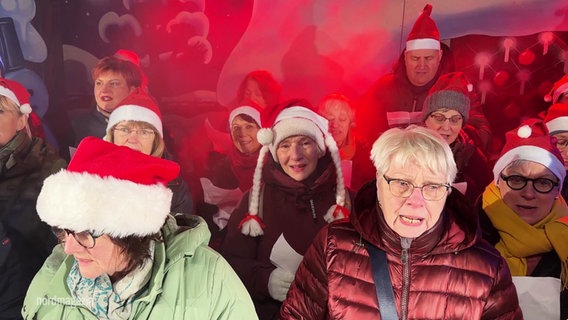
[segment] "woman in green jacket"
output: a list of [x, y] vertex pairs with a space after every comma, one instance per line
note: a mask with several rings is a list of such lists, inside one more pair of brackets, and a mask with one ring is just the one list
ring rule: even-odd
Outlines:
[[172, 194], [165, 184], [179, 175], [179, 167], [176, 163], [151, 156], [95, 138], [87, 138], [82, 141], [67, 169], [47, 178], [38, 198], [38, 212], [42, 220], [51, 225], [60, 242], [34, 279], [27, 293], [22, 313], [25, 319], [257, 319], [252, 302], [245, 288], [231, 268], [221, 256], [207, 246], [210, 234], [205, 222], [199, 217], [178, 217], [185, 222], [181, 227], [169, 213]]

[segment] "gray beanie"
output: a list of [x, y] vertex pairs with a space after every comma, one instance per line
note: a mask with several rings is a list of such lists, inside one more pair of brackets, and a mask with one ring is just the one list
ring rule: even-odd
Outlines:
[[458, 111], [464, 117], [464, 123], [468, 120], [470, 107], [470, 101], [469, 94], [471, 86], [467, 80], [463, 72], [454, 72], [440, 76], [439, 78], [430, 90], [424, 102], [422, 110], [422, 121], [425, 121], [429, 115], [438, 110], [443, 109], [449, 109]]

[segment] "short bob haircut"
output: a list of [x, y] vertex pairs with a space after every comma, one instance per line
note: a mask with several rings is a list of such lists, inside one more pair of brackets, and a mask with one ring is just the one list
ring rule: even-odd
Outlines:
[[137, 88], [142, 86], [144, 74], [143, 76], [141, 69], [135, 64], [129, 61], [128, 61], [112, 56], [102, 58], [92, 70], [92, 79], [95, 80], [103, 73], [110, 72], [119, 74], [123, 76], [128, 86]]
[[455, 179], [457, 172], [457, 167], [451, 150], [447, 142], [436, 132], [428, 128], [415, 125], [411, 125], [406, 128], [393, 128], [386, 131], [374, 142], [371, 152], [371, 159], [378, 173], [385, 174], [389, 169], [392, 163], [398, 163], [403, 166], [413, 162], [425, 169], [432, 171], [434, 173], [442, 173], [446, 174], [446, 183], [451, 184]]

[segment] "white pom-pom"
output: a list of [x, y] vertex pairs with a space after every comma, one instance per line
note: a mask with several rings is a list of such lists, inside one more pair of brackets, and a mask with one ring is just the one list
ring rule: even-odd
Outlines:
[[26, 103], [24, 104], [22, 104], [19, 109], [20, 109], [20, 112], [24, 114], [30, 114], [32, 112], [32, 108], [31, 108], [30, 104]]
[[529, 125], [523, 125], [518, 129], [517, 134], [520, 138], [527, 138], [531, 136], [532, 131]]
[[549, 94], [548, 94], [544, 96], [544, 101], [547, 102], [552, 102], [552, 96]]
[[273, 131], [269, 128], [261, 128], [257, 133], [257, 139], [260, 144], [264, 145], [268, 145], [272, 143], [273, 141]]
[[263, 235], [263, 231], [261, 226], [260, 225], [257, 221], [253, 219], [250, 219], [243, 223], [241, 227], [241, 231], [244, 235], [248, 235], [254, 237], [258, 236]]
[[469, 83], [467, 85], [467, 90], [468, 92], [472, 92], [473, 90], [473, 84]]

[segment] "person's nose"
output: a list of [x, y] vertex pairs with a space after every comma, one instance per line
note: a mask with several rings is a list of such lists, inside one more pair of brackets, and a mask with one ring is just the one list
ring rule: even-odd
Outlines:
[[64, 252], [69, 255], [83, 251], [85, 248], [79, 244], [72, 234], [68, 234], [63, 245], [64, 245]]
[[450, 121], [449, 119], [444, 119], [444, 121], [442, 123], [442, 128], [446, 130], [449, 130], [451, 126]]
[[413, 190], [411, 194], [408, 198], [407, 200], [407, 204], [414, 206], [422, 206], [425, 204], [425, 200], [422, 193], [422, 189], [420, 188], [413, 188]]
[[303, 157], [302, 147], [298, 144], [294, 144], [292, 148], [291, 149], [291, 153], [290, 155], [292, 160], [301, 160]]
[[528, 199], [534, 199], [536, 196], [536, 191], [534, 188], [533, 181], [527, 181], [527, 183], [524, 188], [520, 190], [520, 193], [523, 198]]

